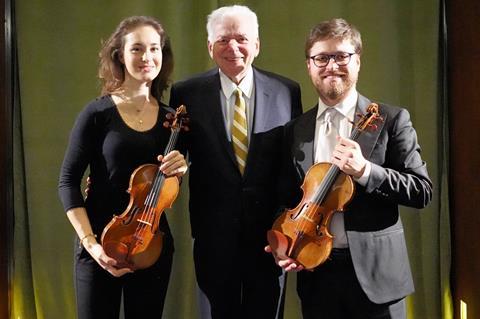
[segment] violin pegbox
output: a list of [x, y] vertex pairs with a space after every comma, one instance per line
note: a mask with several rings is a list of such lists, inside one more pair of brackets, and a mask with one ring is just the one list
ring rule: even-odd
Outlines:
[[383, 122], [383, 118], [379, 115], [379, 108], [378, 104], [374, 103], [372, 103], [368, 105], [365, 115], [359, 113], [355, 114], [360, 118], [359, 120], [355, 125], [355, 126], [359, 131], [363, 131], [368, 129], [372, 131], [374, 131], [379, 127], [374, 123], [378, 122], [376, 121]]
[[181, 130], [188, 131], [189, 129], [188, 125], [190, 120], [188, 116], [188, 114], [185, 105], [181, 105], [176, 109], [175, 113], [171, 112], [166, 114], [166, 121], [162, 124], [166, 128], [170, 128], [173, 130]]

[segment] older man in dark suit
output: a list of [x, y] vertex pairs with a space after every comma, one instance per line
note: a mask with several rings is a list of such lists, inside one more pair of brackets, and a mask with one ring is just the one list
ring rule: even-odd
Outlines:
[[329, 259], [312, 271], [301, 271], [304, 267], [295, 260], [277, 255], [277, 263], [285, 269], [299, 271], [297, 289], [302, 305], [302, 312], [305, 319], [327, 318], [331, 319], [406, 318], [404, 297], [411, 293], [414, 289], [398, 205], [423, 208], [430, 202], [432, 195], [432, 184], [428, 175], [425, 162], [421, 158], [417, 137], [407, 110], [378, 103], [380, 115], [383, 120], [376, 123], [376, 129], [366, 131], [355, 141], [349, 138], [356, 113], [364, 115], [371, 101], [356, 92], [362, 46], [361, 37], [357, 29], [342, 19], [335, 19], [315, 25], [307, 39], [306, 47], [307, 69], [319, 96], [318, 105], [286, 126], [283, 176], [280, 181], [283, 206], [295, 207], [302, 197], [300, 186], [308, 169], [316, 162], [330, 162], [355, 180], [356, 191], [351, 202], [343, 213], [335, 213], [328, 228], [333, 236], [333, 249]]
[[173, 108], [185, 103], [191, 119], [190, 130], [186, 136], [190, 168], [189, 182], [190, 198], [190, 218], [194, 243], [194, 258], [197, 281], [201, 291], [208, 299], [212, 318], [275, 318], [281, 311], [278, 306], [282, 287], [282, 274], [271, 256], [264, 253], [263, 248], [266, 242], [266, 231], [271, 227], [277, 204], [276, 188], [279, 165], [281, 134], [280, 127], [301, 113], [300, 90], [298, 84], [281, 76], [252, 67], [252, 62], [259, 52], [258, 22], [255, 14], [244, 5], [218, 8], [209, 15], [207, 25], [209, 54], [219, 67], [173, 85], [170, 104]]

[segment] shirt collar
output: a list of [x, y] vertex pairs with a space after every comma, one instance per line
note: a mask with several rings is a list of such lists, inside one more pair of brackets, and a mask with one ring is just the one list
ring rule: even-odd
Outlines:
[[242, 80], [238, 85], [230, 80], [223, 72], [219, 69], [220, 78], [222, 91], [227, 99], [227, 101], [238, 87], [246, 97], [250, 99], [252, 94], [253, 88], [253, 69], [250, 65], [245, 76]]
[[[345, 117], [349, 117], [347, 116], [351, 113], [350, 111], [356, 106], [358, 98], [358, 92], [354, 89], [347, 94], [347, 95], [345, 99], [344, 99], [339, 103], [331, 107], [335, 109]], [[330, 107], [323, 103], [323, 101], [319, 98], [318, 106], [317, 119], [318, 120], [321, 118], [326, 109], [330, 108]], [[354, 119], [349, 119], [352, 120]]]

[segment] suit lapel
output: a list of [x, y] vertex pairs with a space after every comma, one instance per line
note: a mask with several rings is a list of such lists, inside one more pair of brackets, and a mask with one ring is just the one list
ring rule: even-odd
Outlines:
[[254, 81], [255, 95], [255, 106], [254, 115], [252, 123], [253, 128], [252, 131], [252, 136], [254, 132], [264, 132], [265, 124], [268, 118], [267, 116], [269, 112], [271, 106], [269, 100], [270, 100], [271, 88], [267, 77], [257, 70], [258, 69], [253, 68]]
[[[383, 119], [383, 121], [378, 121], [374, 124], [378, 127], [374, 130], [368, 129], [362, 132], [357, 139], [357, 143], [360, 145], [363, 155], [366, 159], [370, 159], [373, 150], [376, 144], [385, 122], [387, 120], [387, 116], [379, 106], [379, 111], [380, 115]], [[365, 115], [367, 113], [366, 110], [371, 101], [365, 97], [359, 94], [356, 111], [357, 114]]]
[[295, 126], [294, 138], [293, 142], [294, 144], [291, 149], [295, 153], [291, 154], [294, 159], [294, 164], [297, 171], [303, 180], [305, 174], [314, 163], [314, 141], [316, 116], [318, 111], [318, 104], [298, 119], [298, 122]]
[[217, 132], [216, 137], [217, 136], [220, 144], [225, 151], [228, 155], [234, 165], [238, 169], [236, 160], [232, 145], [229, 140], [227, 134], [225, 127], [225, 123], [221, 105], [221, 98], [220, 94], [221, 88], [220, 78], [218, 70], [208, 77], [205, 82], [205, 94], [203, 95], [205, 98], [204, 104], [208, 106], [208, 114], [210, 115], [212, 124], [212, 129]]
[[[255, 137], [255, 133], [264, 131], [265, 121], [267, 120], [267, 116], [270, 105], [269, 99], [270, 95], [270, 88], [268, 79], [264, 75], [254, 68], [253, 69], [253, 81], [255, 98], [254, 107], [254, 111], [252, 123], [252, 126], [249, 143], [249, 151], [247, 155], [247, 158], [245, 170], [244, 177], [248, 175], [249, 168], [249, 164], [251, 161], [255, 161], [255, 154], [251, 151], [255, 149], [255, 145], [257, 141]], [[235, 166], [237, 165], [236, 160], [234, 155]]]

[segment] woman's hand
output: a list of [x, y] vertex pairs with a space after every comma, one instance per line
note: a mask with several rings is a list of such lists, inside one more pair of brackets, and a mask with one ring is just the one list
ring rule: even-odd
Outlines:
[[273, 253], [271, 248], [268, 244], [264, 249], [266, 253], [272, 253], [278, 266], [279, 266], [288, 272], [292, 271], [293, 272], [297, 272], [303, 270], [304, 268], [303, 266], [293, 259], [287, 257], [283, 258]]
[[130, 268], [116, 268], [117, 263], [116, 260], [108, 256], [105, 252], [103, 248], [96, 240], [95, 236], [89, 235], [83, 239], [81, 243], [88, 252], [92, 257], [100, 266], [111, 274], [116, 277], [120, 277], [128, 273], [134, 272]]
[[169, 176], [173, 176], [182, 177], [186, 172], [188, 167], [185, 159], [183, 155], [178, 150], [173, 150], [164, 157], [160, 155], [156, 158], [161, 162], [160, 169], [165, 175]]
[[119, 277], [134, 271], [128, 268], [122, 268], [120, 269], [116, 267], [117, 262], [112, 257], [107, 256], [102, 246], [97, 242], [96, 237], [93, 233], [91, 225], [84, 207], [78, 207], [68, 210], [66, 214], [80, 239], [80, 243], [100, 266], [114, 276]]

